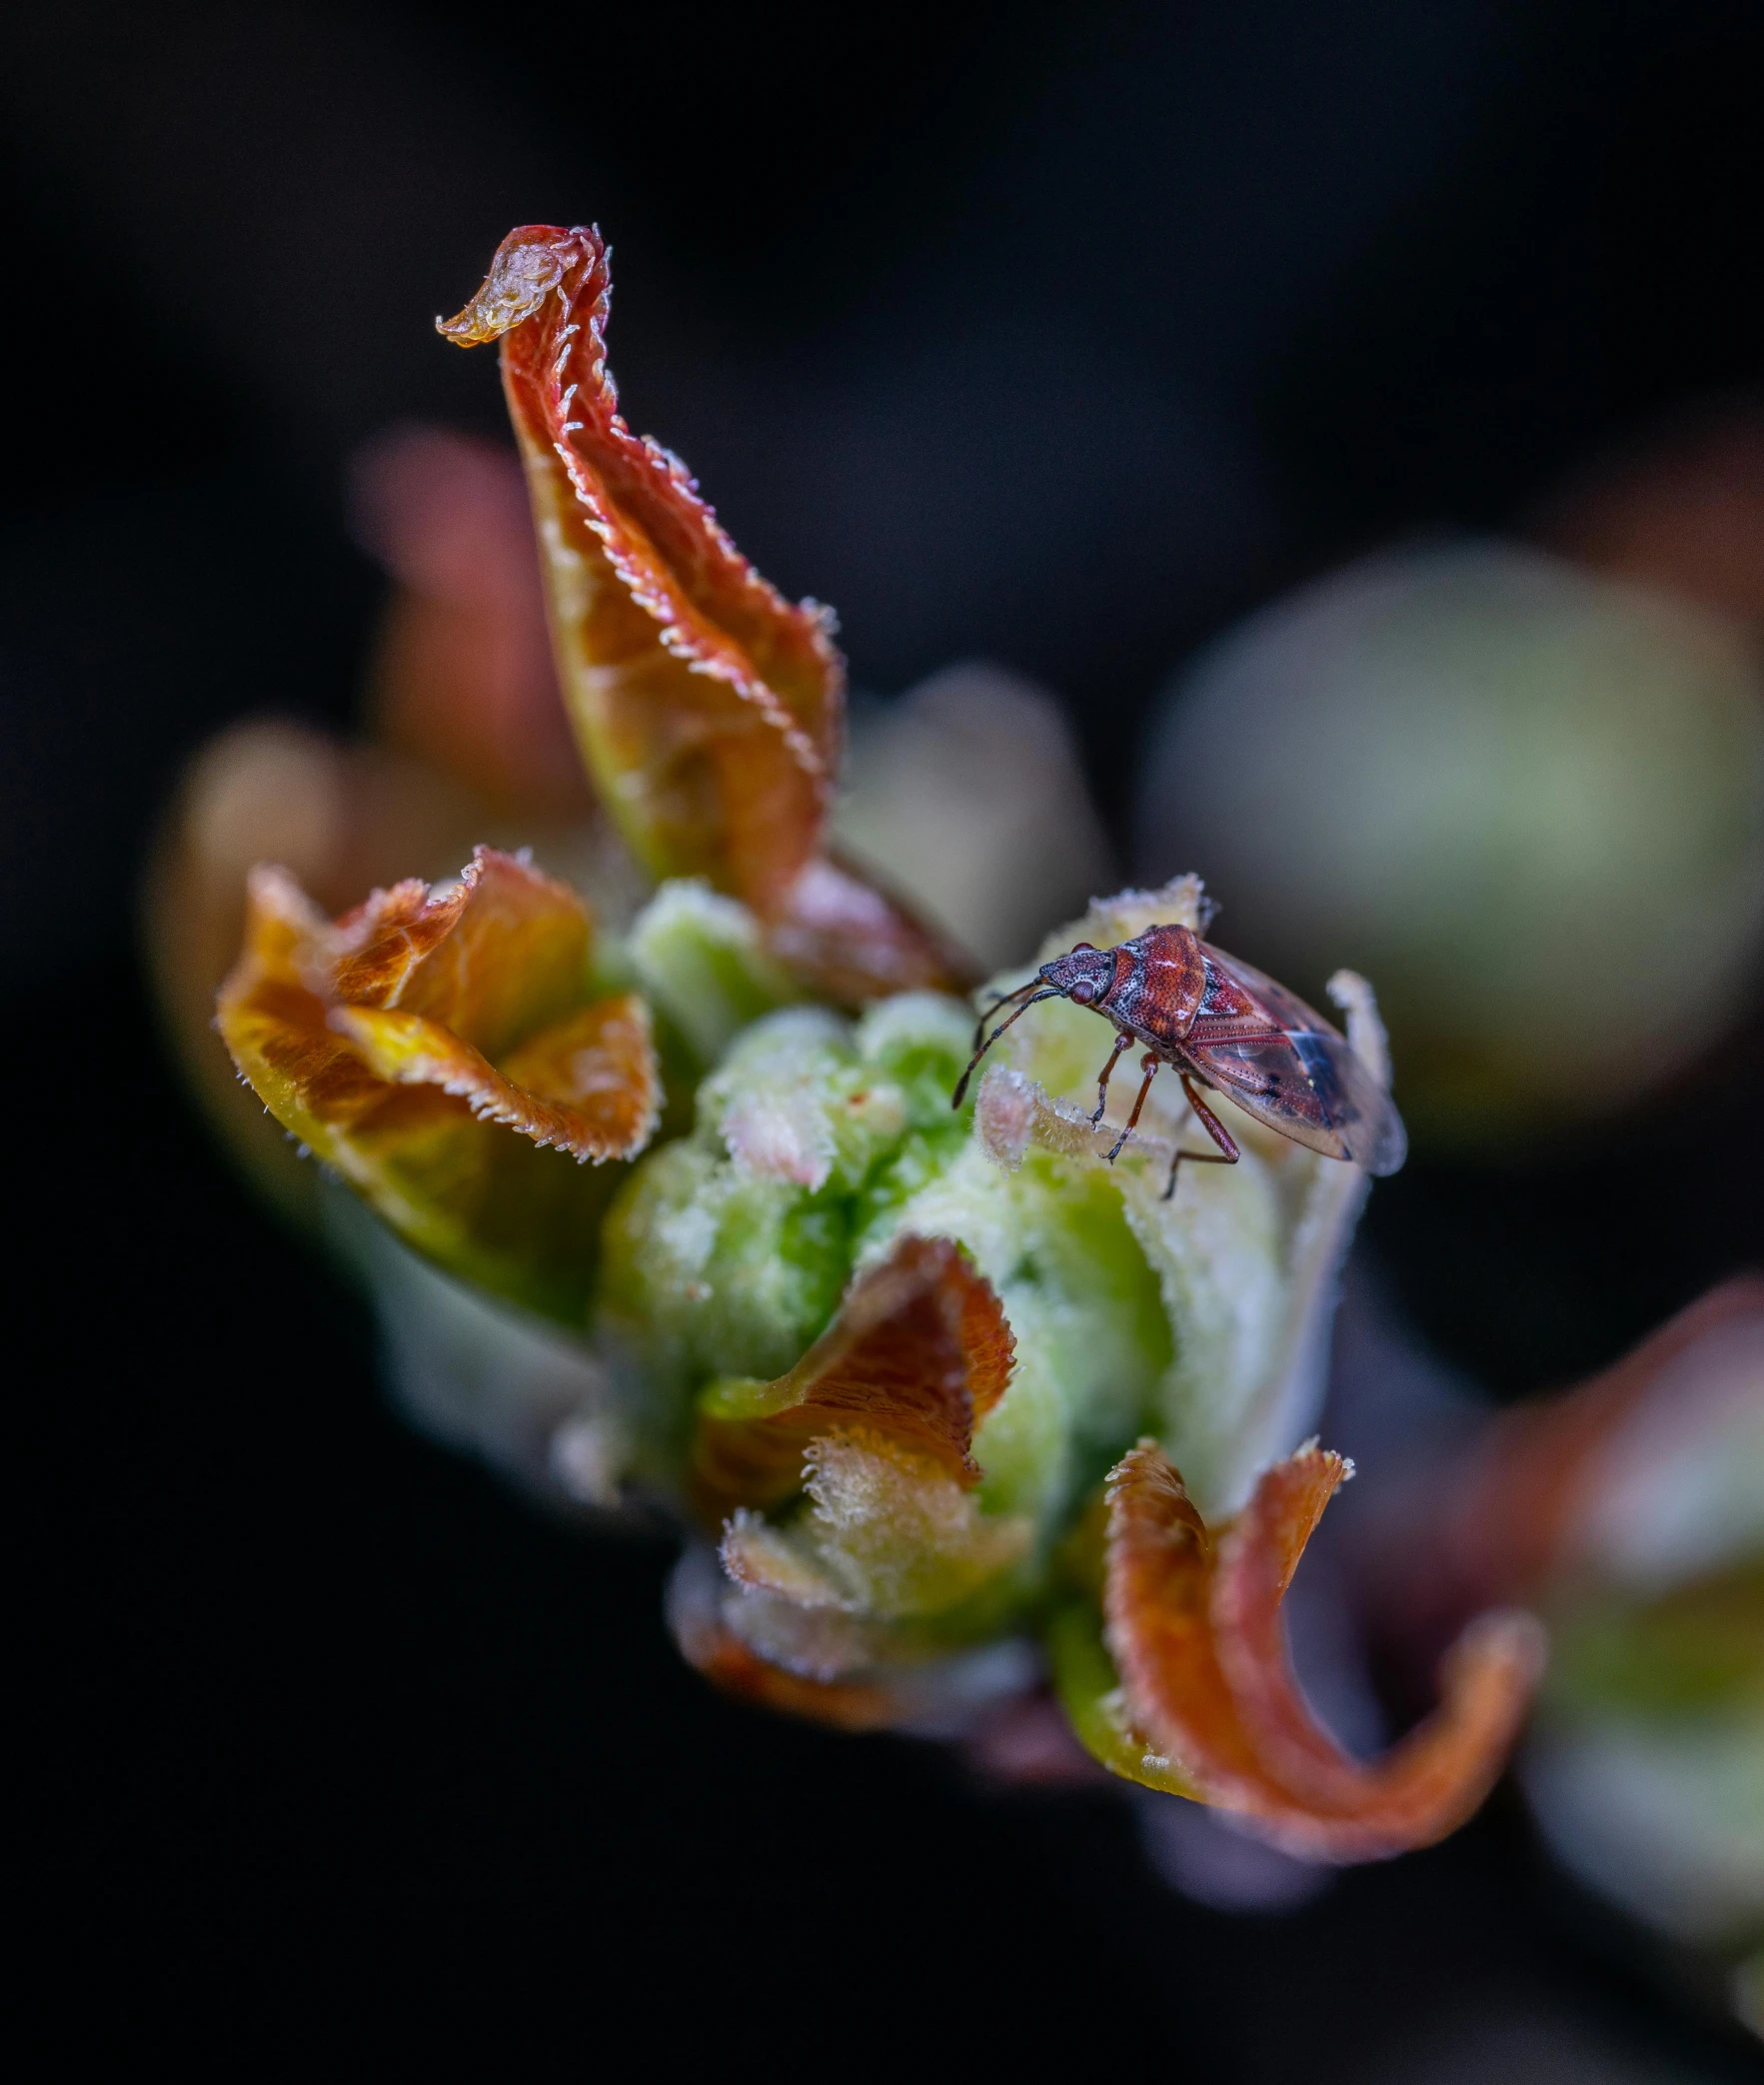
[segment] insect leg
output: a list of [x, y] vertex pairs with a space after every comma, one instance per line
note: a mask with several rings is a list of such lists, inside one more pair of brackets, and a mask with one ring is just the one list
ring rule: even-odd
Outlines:
[[[1043, 988], [1026, 1000], [982, 1042], [977, 1042], [975, 1049], [959, 1079], [952, 1095], [951, 1106], [956, 1109], [960, 1106], [971, 1074], [985, 1052], [1003, 1032], [1040, 1000], [1062, 996], [1054, 988]], [[1008, 1003], [1007, 999], [1000, 1001], [981, 1018], [980, 1027], [1001, 1006]]]
[[1127, 1121], [1110, 1150], [1105, 1154], [1108, 1162], [1113, 1163], [1136, 1124], [1161, 1060], [1149, 1050], [1143, 1060], [1145, 1074]]
[[1211, 1163], [1236, 1163], [1240, 1155], [1239, 1148], [1198, 1092], [1190, 1073], [1182, 1072], [1181, 1077], [1184, 1092], [1198, 1120], [1219, 1147], [1215, 1152], [1186, 1151], [1178, 1147], [1173, 1157], [1163, 1199], [1173, 1198], [1179, 1165], [1183, 1161]]
[[1099, 1124], [1105, 1111], [1107, 1087], [1111, 1073], [1120, 1055], [1127, 1047], [1131, 1039], [1125, 1032], [1117, 1033], [1112, 1052], [1105, 1062], [1098, 1079], [1098, 1101], [1091, 1117], [1092, 1124]]

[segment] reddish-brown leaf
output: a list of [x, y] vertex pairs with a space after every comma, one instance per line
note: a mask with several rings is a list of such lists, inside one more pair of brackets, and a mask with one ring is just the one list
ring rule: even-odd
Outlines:
[[376, 639], [369, 671], [368, 710], [375, 739], [449, 775], [499, 812], [524, 820], [580, 820], [593, 804], [553, 668], [539, 555], [523, 471], [515, 456], [480, 439], [406, 423], [364, 446], [351, 463], [355, 531], [396, 581]]
[[853, 1663], [817, 1652], [806, 1663], [784, 1662], [749, 1643], [740, 1622], [749, 1597], [726, 1578], [709, 1551], [688, 1550], [670, 1581], [667, 1603], [670, 1624], [679, 1647], [689, 1662], [722, 1690], [759, 1706], [852, 1731], [876, 1730], [934, 1719], [947, 1725], [982, 1703], [989, 1690], [983, 1683], [978, 1696], [963, 1657], [867, 1656], [859, 1642], [844, 1646]]
[[1022, 1692], [1029, 1671], [995, 1644], [966, 1651], [913, 1647], [887, 1631], [855, 1622], [824, 1637], [812, 1629], [806, 1638], [790, 1628], [778, 1639], [777, 1616], [754, 1612], [770, 1604], [729, 1581], [710, 1550], [692, 1547], [681, 1560], [669, 1583], [666, 1612], [677, 1643], [688, 1661], [723, 1690], [761, 1706], [853, 1731], [907, 1727], [955, 1730]]
[[506, 237], [476, 298], [440, 331], [464, 347], [501, 338], [505, 391], [526, 464], [546, 570], [559, 674], [584, 753], [601, 793], [640, 859], [657, 878], [700, 875], [752, 907], [775, 935], [780, 954], [829, 995], [859, 1001], [905, 988], [965, 983], [960, 963], [903, 908], [825, 858], [828, 814], [843, 741], [844, 674], [826, 610], [786, 602], [737, 551], [677, 456], [626, 427], [604, 352], [610, 289], [607, 248], [594, 228], [523, 226]]
[[805, 1447], [816, 1437], [853, 1424], [872, 1429], [928, 1460], [967, 1487], [981, 1475], [969, 1452], [975, 1427], [1004, 1392], [1013, 1364], [1013, 1338], [995, 1292], [952, 1240], [909, 1236], [900, 1239], [886, 1260], [856, 1282], [833, 1325], [788, 1374], [754, 1390], [737, 1404], [707, 1409], [701, 1416], [694, 1454], [694, 1501], [706, 1523], [717, 1526], [735, 1505], [772, 1506], [801, 1487]]
[[837, 856], [819, 856], [807, 865], [766, 917], [769, 940], [775, 954], [812, 990], [841, 1004], [856, 1006], [898, 992], [919, 989], [966, 991], [977, 979], [967, 956], [916, 915], [909, 905]]
[[1484, 1599], [1530, 1597], [1557, 1564], [1586, 1500], [1587, 1482], [1598, 1457], [1640, 1406], [1669, 1364], [1713, 1331], [1738, 1319], [1764, 1316], [1764, 1276], [1746, 1273], [1727, 1280], [1683, 1309], [1612, 1366], [1566, 1393], [1525, 1402], [1506, 1411], [1491, 1427], [1471, 1479], [1445, 1509], [1443, 1537], [1463, 1582], [1478, 1588]]
[[1491, 1605], [1537, 1598], [1564, 1566], [1570, 1567], [1583, 1516], [1594, 1507], [1607, 1456], [1681, 1360], [1704, 1342], [1748, 1321], [1764, 1324], [1764, 1277], [1752, 1272], [1724, 1281], [1659, 1327], [1629, 1353], [1582, 1384], [1509, 1407], [1435, 1466], [1421, 1465], [1382, 1507], [1368, 1580], [1379, 1632], [1405, 1661], [1422, 1661], [1472, 1613]]
[[1466, 1631], [1442, 1668], [1442, 1705], [1377, 1762], [1355, 1761], [1315, 1721], [1292, 1676], [1281, 1632], [1279, 1607], [1299, 1556], [1346, 1468], [1339, 1457], [1308, 1447], [1266, 1473], [1241, 1516], [1214, 1539], [1157, 1444], [1142, 1441], [1111, 1473], [1105, 1604], [1109, 1642], [1132, 1721], [1207, 1801], [1250, 1818], [1264, 1836], [1307, 1858], [1342, 1861], [1378, 1858], [1431, 1842], [1457, 1827], [1480, 1802], [1505, 1759], [1541, 1665], [1541, 1632], [1529, 1616], [1510, 1612], [1486, 1615]]
[[283, 1126], [334, 1165], [411, 1241], [446, 1263], [534, 1300], [553, 1294], [553, 1271], [573, 1294], [587, 1282], [593, 1234], [583, 1235], [606, 1190], [576, 1186], [532, 1148], [547, 1145], [594, 1162], [635, 1156], [653, 1132], [661, 1086], [644, 1003], [626, 994], [587, 1003], [591, 922], [578, 896], [516, 859], [482, 848], [455, 886], [436, 892], [413, 880], [379, 893], [332, 924], [283, 871], [260, 867], [251, 878], [244, 954], [219, 994], [219, 1027], [238, 1067]]
[[862, 1732], [886, 1728], [902, 1719], [902, 1704], [897, 1690], [869, 1679], [822, 1680], [792, 1672], [765, 1659], [723, 1623], [705, 1617], [690, 1635], [681, 1634], [682, 1648], [692, 1664], [724, 1692], [769, 1710], [813, 1720], [847, 1731]]

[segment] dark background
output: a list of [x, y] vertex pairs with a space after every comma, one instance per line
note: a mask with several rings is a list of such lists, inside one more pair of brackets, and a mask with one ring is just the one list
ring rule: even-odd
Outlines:
[[[15, 1160], [12, 1399], [24, 1422], [17, 1599], [46, 1659], [22, 1706], [48, 1743], [21, 1791], [48, 1858], [27, 1899], [62, 2041], [228, 2056], [252, 2076], [418, 2063], [535, 2076], [612, 2061], [1150, 2060], [1177, 2078], [1467, 2079], [1477, 2022], [1544, 2022], [1520, 2076], [1739, 2077], [1748, 2059], [1548, 1877], [1505, 1799], [1444, 1849], [1344, 1881], [1291, 1920], [1233, 1920], [1187, 1907], [1151, 1880], [1119, 1801], [989, 1796], [924, 1746], [831, 1738], [725, 1706], [676, 1660], [659, 1620], [662, 1550], [583, 1542], [403, 1430], [381, 1407], [364, 1313], [232, 1183], [159, 1056], [132, 955], [134, 886], [149, 825], [186, 753], [225, 720], [269, 709], [344, 724], [381, 586], [344, 531], [342, 472], [357, 443], [400, 418], [499, 430], [493, 366], [435, 339], [511, 223], [597, 218], [618, 246], [613, 354], [630, 416], [688, 456], [741, 544], [782, 587], [838, 603], [858, 684], [885, 694], [957, 656], [1002, 657], [1068, 699], [1100, 803], [1119, 820], [1147, 701], [1197, 643], [1279, 588], [1402, 531], [1511, 522], [1577, 460], [1670, 409], [1757, 379], [1763, 70], [1757, 5], [1376, 0], [1084, 7], [949, 0], [937, 7], [547, 12], [473, 6], [19, 6], [0, 23], [0, 212], [7, 267], [6, 479], [0, 497], [0, 917]], [[1588, 1369], [1744, 1253], [1719, 1220], [1643, 1251], [1611, 1157], [1535, 1182], [1424, 1176], [1379, 1229], [1411, 1311], [1450, 1354], [1508, 1393]], [[1512, 1312], [1454, 1305], [1466, 1252], [1531, 1284]]]

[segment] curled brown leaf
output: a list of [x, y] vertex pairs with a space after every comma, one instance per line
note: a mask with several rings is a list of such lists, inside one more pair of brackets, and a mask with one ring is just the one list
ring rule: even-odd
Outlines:
[[1610, 1367], [1565, 1393], [1519, 1403], [1492, 1422], [1456, 1495], [1435, 1506], [1436, 1530], [1448, 1568], [1466, 1595], [1484, 1600], [1531, 1597], [1564, 1561], [1590, 1497], [1600, 1458], [1676, 1361], [1711, 1335], [1743, 1320], [1764, 1321], [1764, 1276], [1750, 1273], [1731, 1277], [1683, 1309]]
[[1356, 1761], [1315, 1721], [1291, 1673], [1281, 1633], [1279, 1606], [1302, 1551], [1347, 1467], [1339, 1457], [1308, 1446], [1264, 1474], [1244, 1511], [1218, 1534], [1208, 1529], [1162, 1450], [1146, 1440], [1124, 1457], [1110, 1477], [1105, 1606], [1108, 1640], [1132, 1726], [1203, 1800], [1247, 1817], [1267, 1839], [1300, 1856], [1337, 1862], [1379, 1858], [1433, 1842], [1463, 1822], [1482, 1799], [1504, 1761], [1540, 1671], [1543, 1637], [1533, 1618], [1518, 1612], [1489, 1613], [1466, 1630], [1442, 1667], [1442, 1703], [1429, 1718], [1375, 1762]]
[[525, 226], [506, 237], [476, 298], [440, 331], [463, 346], [501, 339], [505, 391], [524, 457], [545, 564], [559, 677], [589, 769], [636, 855], [655, 877], [701, 876], [753, 908], [773, 935], [779, 954], [828, 995], [856, 1002], [916, 986], [965, 983], [960, 962], [900, 905], [825, 855], [828, 818], [844, 735], [844, 673], [829, 614], [815, 603], [789, 604], [737, 551], [678, 457], [625, 425], [604, 350], [610, 291], [607, 248], [596, 229]]
[[1521, 1401], [1482, 1423], [1468, 1439], [1422, 1463], [1385, 1500], [1364, 1544], [1360, 1570], [1375, 1629], [1400, 1667], [1424, 1667], [1466, 1617], [1494, 1604], [1551, 1598], [1552, 1589], [1583, 1566], [1580, 1545], [1609, 1473], [1609, 1459], [1661, 1398], [1670, 1401], [1685, 1369], [1695, 1370], [1699, 1354], [1752, 1327], [1764, 1337], [1764, 1275], [1734, 1275], [1691, 1303], [1611, 1365], [1573, 1388]]
[[951, 1239], [905, 1236], [885, 1260], [855, 1283], [832, 1326], [793, 1369], [771, 1383], [738, 1386], [707, 1401], [694, 1444], [694, 1502], [707, 1524], [716, 1525], [736, 1506], [772, 1506], [800, 1488], [808, 1443], [843, 1427], [862, 1426], [912, 1452], [967, 1488], [981, 1475], [969, 1452], [975, 1427], [1005, 1391], [1013, 1362], [1013, 1339], [996, 1293]]
[[220, 992], [217, 1022], [238, 1068], [283, 1127], [335, 1166], [411, 1243], [507, 1291], [549, 1304], [561, 1283], [572, 1299], [585, 1290], [603, 1189], [582, 1190], [534, 1147], [547, 1146], [596, 1163], [635, 1156], [652, 1135], [661, 1096], [645, 1005], [623, 993], [588, 1001], [591, 921], [579, 897], [517, 858], [482, 849], [453, 886], [436, 890], [413, 880], [378, 893], [336, 922], [327, 921], [286, 872], [262, 866], [251, 875], [244, 955]]
[[395, 582], [374, 644], [367, 695], [368, 722], [379, 743], [446, 773], [499, 813], [525, 821], [581, 821], [591, 812], [592, 798], [560, 695], [551, 653], [539, 556], [522, 467], [512, 452], [449, 430], [405, 424], [387, 431], [355, 454], [350, 470], [354, 532]]

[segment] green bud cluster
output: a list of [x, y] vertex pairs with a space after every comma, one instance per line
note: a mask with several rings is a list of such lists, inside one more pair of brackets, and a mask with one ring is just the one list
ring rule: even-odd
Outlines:
[[[998, 1294], [1016, 1342], [1012, 1380], [972, 1442], [982, 1481], [939, 1535], [929, 1494], [913, 1503], [881, 1476], [823, 1463], [779, 1522], [812, 1543], [808, 1569], [842, 1609], [900, 1620], [938, 1613], [972, 1631], [991, 1629], [1045, 1593], [1058, 1541], [1115, 1458], [1143, 1432], [1163, 1438], [1208, 1506], [1224, 1506], [1304, 1417], [1307, 1335], [1359, 1197], [1357, 1176], [1277, 1137], [1248, 1132], [1239, 1166], [1192, 1170], [1173, 1202], [1162, 1199], [1169, 1136], [1180, 1134], [1180, 1090], [1146, 1113], [1147, 1138], [1111, 1166], [1075, 1132], [1004, 1148], [985, 1125], [986, 1088], [954, 1110], [949, 1098], [972, 1046], [971, 1011], [937, 994], [902, 994], [851, 1021], [822, 1007], [789, 1005], [740, 909], [694, 886], [668, 886], [634, 929], [629, 956], [655, 1003], [715, 1063], [697, 1087], [691, 1130], [639, 1160], [604, 1225], [596, 1337], [636, 1395], [644, 1480], [678, 1491], [698, 1409], [739, 1406], [743, 1381], [782, 1375], [831, 1322], [849, 1285], [905, 1234], [955, 1239]], [[1104, 1026], [1077, 1008], [1049, 1003], [1005, 1039], [995, 1074], [1070, 1116], [1109, 1043]], [[974, 1580], [982, 1556], [995, 1582], [985, 1598]]]

